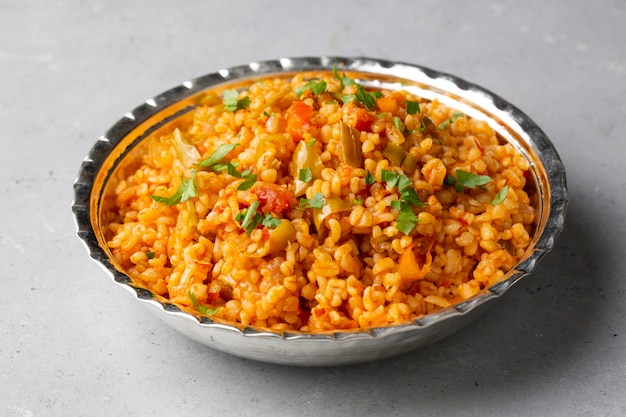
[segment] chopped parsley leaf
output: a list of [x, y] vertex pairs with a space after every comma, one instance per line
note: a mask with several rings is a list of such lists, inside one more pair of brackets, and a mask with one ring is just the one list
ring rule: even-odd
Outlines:
[[508, 184], [501, 189], [499, 191], [491, 202], [491, 205], [497, 205], [502, 203], [505, 199], [507, 195], [508, 191]]
[[382, 170], [381, 174], [382, 180], [386, 183], [388, 188], [396, 187], [400, 194], [399, 199], [391, 202], [391, 208], [398, 211], [398, 215], [396, 228], [403, 233], [408, 235], [418, 223], [417, 217], [413, 211], [413, 206], [420, 207], [424, 205], [417, 193], [410, 178], [405, 175], [396, 173], [395, 171]]
[[396, 224], [396, 228], [407, 236], [413, 230], [418, 223], [417, 217], [413, 211], [412, 206], [409, 204], [403, 203], [401, 206]]
[[309, 202], [309, 207], [314, 208], [322, 208], [322, 207], [324, 203], [324, 195], [320, 192], [316, 192]]
[[259, 200], [255, 200], [247, 209], [241, 212], [236, 216], [235, 220], [241, 222], [241, 226], [246, 232], [249, 237], [252, 231], [258, 224], [262, 222], [263, 217], [257, 210], [260, 204]]
[[245, 170], [240, 173], [237, 169], [239, 165], [236, 161], [234, 162], [227, 161], [221, 162], [224, 157], [234, 148], [240, 144], [235, 143], [233, 144], [222, 144], [207, 158], [197, 164], [198, 167], [209, 168], [216, 172], [221, 171], [226, 171], [230, 175], [237, 178], [242, 178], [246, 180], [240, 184], [237, 189], [243, 191], [247, 190], [253, 186], [257, 179], [257, 174], [251, 174], [251, 170]]
[[264, 226], [275, 229], [280, 224], [281, 220], [272, 216], [270, 213], [267, 213], [263, 219], [261, 224]]
[[191, 198], [198, 196], [197, 190], [195, 182], [196, 173], [195, 169], [191, 169], [191, 177], [187, 179], [182, 181], [179, 187], [172, 196], [168, 197], [163, 197], [155, 195], [151, 196], [154, 201], [165, 204], [169, 206], [173, 206], [181, 202], [187, 201]]
[[438, 128], [439, 130], [443, 130], [444, 129], [449, 125], [455, 121], [460, 117], [464, 116], [464, 114], [460, 112], [455, 112], [451, 117], [451, 118], [443, 122]]
[[356, 95], [352, 94], [344, 94], [346, 95], [341, 95], [340, 97], [343, 103], [346, 104], [351, 102], [357, 100], [357, 99]]
[[151, 251], [150, 252], [146, 252], [146, 255], [148, 259], [154, 259], [155, 255], [155, 252]]
[[223, 102], [225, 106], [225, 110], [230, 111], [234, 111], [247, 108], [250, 104], [250, 100], [247, 96], [241, 99], [238, 99], [239, 93], [235, 90], [225, 90], [223, 93]]
[[381, 174], [381, 178], [383, 182], [387, 183], [388, 188], [392, 188], [395, 187], [399, 179], [399, 174], [398, 174], [393, 171], [386, 170], [382, 170]]
[[406, 105], [406, 112], [411, 115], [413, 114], [420, 113], [420, 106], [418, 102], [407, 100]]
[[446, 183], [451, 182], [448, 180], [450, 177], [455, 178], [455, 188], [457, 192], [463, 192], [465, 188], [474, 189], [478, 186], [482, 186], [494, 180], [490, 177], [485, 175], [479, 175], [469, 172], [458, 169], [455, 171], [456, 177], [450, 176], [446, 179]]
[[219, 311], [219, 306], [218, 308], [214, 308], [199, 304], [198, 300], [193, 292], [189, 291], [188, 295], [194, 307], [200, 314], [208, 316], [211, 316], [215, 314]]
[[368, 110], [372, 111], [376, 109], [376, 98], [381, 96], [383, 94], [377, 91], [368, 93], [363, 86], [357, 85], [356, 99], [364, 105]]
[[326, 81], [322, 80], [312, 80], [305, 84], [297, 87], [295, 90], [296, 96], [300, 97], [305, 91], [310, 90], [314, 95], [318, 95], [325, 91], [327, 87]]
[[249, 189], [255, 184], [257, 179], [257, 175], [255, 174], [247, 174], [249, 175], [245, 175], [241, 176], [246, 179], [236, 188], [238, 189], [236, 190], [245, 191]]
[[366, 185], [371, 185], [375, 183], [376, 181], [376, 179], [374, 175], [367, 170], [366, 169], [365, 180]]
[[359, 84], [354, 80], [344, 74], [339, 75], [336, 64], [333, 69], [333, 76], [341, 82], [342, 89], [346, 87], [356, 85], [357, 89], [356, 94], [352, 94], [340, 95], [341, 99], [345, 104], [356, 100], [365, 106], [368, 110], [372, 111], [376, 109], [376, 98], [382, 97], [382, 93], [378, 91], [372, 92], [367, 92], [363, 86]]
[[307, 182], [311, 181], [313, 178], [312, 169], [310, 167], [306, 168], [300, 169], [299, 173], [299, 177], [298, 177], [300, 181]]
[[400, 117], [396, 116], [395, 116], [393, 120], [394, 120], [394, 124], [397, 129], [401, 132], [405, 131], [404, 130], [404, 125], [401, 120]]
[[356, 83], [354, 80], [349, 77], [345, 75], [345, 71], [340, 77], [337, 68], [336, 64], [333, 68], [333, 73], [334, 77], [340, 81], [341, 83], [342, 88], [349, 86], [355, 85]]
[[222, 160], [232, 149], [239, 145], [239, 143], [234, 143], [230, 144], [223, 144], [218, 147], [210, 156], [202, 161], [200, 161], [197, 165], [201, 167], [210, 167], [216, 164]]
[[237, 170], [237, 168], [239, 164], [235, 162], [226, 161], [222, 163], [217, 163], [211, 166], [210, 168], [217, 172], [220, 171], [227, 171], [228, 174], [235, 177], [241, 177], [241, 175]]
[[299, 208], [322, 208], [324, 204], [324, 197], [323, 193], [319, 192], [316, 192], [313, 197], [309, 200], [305, 198], [301, 198], [299, 204]]

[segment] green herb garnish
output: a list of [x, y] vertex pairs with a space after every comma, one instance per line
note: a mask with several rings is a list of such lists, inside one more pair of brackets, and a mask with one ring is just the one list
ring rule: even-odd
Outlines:
[[195, 182], [196, 173], [195, 169], [191, 169], [191, 177], [187, 179], [182, 181], [180, 185], [173, 195], [169, 197], [163, 197], [155, 195], [151, 196], [154, 201], [165, 204], [169, 206], [173, 206], [181, 202], [187, 201], [191, 198], [198, 196], [197, 190]]
[[146, 252], [146, 255], [148, 259], [154, 259], [155, 255], [156, 255], [155, 252], [151, 251], [150, 252]]
[[238, 214], [235, 218], [235, 220], [241, 223], [241, 227], [245, 230], [248, 237], [258, 224], [271, 228], [276, 228], [280, 223], [280, 219], [274, 217], [268, 213], [264, 216], [257, 211], [260, 203], [257, 199], [249, 207]]
[[340, 97], [343, 103], [346, 104], [351, 102], [357, 100], [356, 95], [352, 94], [341, 94]]
[[197, 165], [201, 167], [210, 167], [216, 164], [222, 160], [232, 149], [239, 145], [239, 143], [234, 143], [230, 144], [223, 144], [218, 147], [210, 156], [202, 161], [200, 161]]
[[259, 200], [256, 200], [245, 210], [239, 213], [235, 218], [235, 220], [240, 222], [242, 227], [246, 232], [249, 237], [252, 231], [257, 225], [263, 221], [263, 217], [257, 210], [260, 204]]
[[340, 77], [337, 68], [336, 64], [333, 68], [333, 73], [334, 77], [340, 81], [341, 83], [342, 88], [356, 84], [354, 80], [349, 77], [345, 75], [345, 71]]
[[214, 172], [225, 171], [230, 175], [237, 178], [242, 178], [246, 180], [240, 184], [237, 189], [243, 191], [247, 190], [253, 186], [257, 179], [257, 174], [251, 174], [251, 170], [245, 170], [240, 173], [237, 169], [239, 165], [236, 161], [234, 162], [227, 161], [221, 162], [224, 157], [234, 148], [240, 144], [236, 143], [233, 144], [222, 144], [207, 158], [197, 164], [197, 166], [205, 168], [211, 168]]
[[460, 112], [455, 112], [451, 117], [451, 118], [443, 122], [438, 128], [439, 130], [443, 130], [444, 129], [449, 125], [455, 121], [460, 117], [464, 116], [464, 114]]
[[296, 87], [295, 92], [298, 97], [302, 95], [305, 91], [310, 90], [315, 95], [319, 95], [326, 90], [327, 86], [326, 81], [322, 80], [312, 80], [305, 84], [300, 86]]
[[387, 187], [391, 188], [395, 187], [399, 178], [401, 176], [393, 171], [386, 170], [382, 170], [381, 174], [381, 178], [383, 182], [387, 183]]
[[485, 175], [479, 175], [469, 172], [458, 169], [455, 171], [456, 176], [448, 176], [444, 182], [444, 184], [449, 185], [455, 184], [455, 188], [457, 192], [463, 192], [465, 188], [474, 189], [478, 186], [482, 186], [494, 180], [490, 177]]
[[214, 308], [199, 304], [198, 300], [193, 292], [189, 291], [188, 295], [194, 307], [200, 314], [208, 316], [212, 316], [216, 314], [219, 310], [219, 307], [215, 308]]
[[280, 224], [281, 220], [272, 216], [270, 213], [267, 213], [263, 219], [261, 224], [264, 226], [275, 229]]
[[376, 181], [376, 179], [374, 175], [367, 170], [366, 169], [365, 180], [366, 185], [371, 185], [375, 183]]
[[309, 140], [308, 145], [309, 147], [313, 147], [315, 144], [317, 140], [314, 138], [313, 138]]
[[411, 115], [414, 114], [419, 113], [421, 112], [419, 103], [413, 101], [407, 100], [406, 105], [406, 112]]
[[373, 91], [375, 92], [368, 93], [363, 86], [357, 85], [356, 99], [364, 105], [368, 110], [372, 111], [376, 109], [376, 98], [382, 97], [382, 93], [378, 91]]
[[398, 230], [408, 235], [418, 223], [417, 217], [413, 211], [413, 206], [420, 207], [424, 205], [414, 188], [412, 180], [405, 175], [396, 173], [395, 171], [382, 170], [381, 175], [382, 181], [386, 183], [388, 188], [396, 187], [400, 194], [399, 199], [392, 202], [391, 208], [398, 211], [398, 216], [396, 226]]
[[222, 171], [227, 171], [228, 174], [235, 177], [241, 177], [241, 175], [237, 169], [237, 168], [239, 164], [235, 161], [236, 162], [224, 161], [226, 162], [221, 162], [214, 164], [210, 167], [213, 171], [217, 172]]
[[223, 93], [223, 102], [226, 111], [234, 111], [247, 108], [250, 104], [250, 100], [247, 96], [241, 99], [238, 99], [239, 93], [235, 90], [225, 90]]
[[341, 99], [345, 104], [356, 100], [364, 105], [368, 110], [372, 111], [376, 109], [376, 98], [382, 97], [382, 93], [378, 91], [372, 92], [367, 92], [363, 86], [359, 84], [354, 80], [344, 74], [339, 75], [336, 64], [333, 69], [333, 76], [341, 82], [342, 89], [346, 87], [355, 85], [357, 86], [357, 90], [356, 94], [352, 94], [340, 95]]
[[508, 191], [508, 184], [501, 189], [499, 191], [491, 202], [491, 205], [497, 205], [502, 203], [505, 199], [507, 195]]
[[249, 189], [256, 183], [257, 179], [257, 175], [255, 174], [246, 174], [248, 175], [243, 175], [241, 176], [245, 179], [237, 188], [237, 190], [244, 191], [248, 190]]
[[413, 230], [418, 223], [418, 220], [410, 204], [401, 204], [396, 224], [396, 228], [407, 236]]
[[396, 116], [393, 120], [394, 120], [394, 124], [397, 129], [401, 132], [405, 131], [404, 130], [404, 125], [400, 118], [401, 117]]
[[298, 177], [300, 181], [307, 182], [311, 181], [313, 178], [312, 169], [310, 167], [306, 168], [300, 169], [299, 173], [299, 177]]
[[312, 198], [310, 200], [305, 198], [301, 198], [299, 204], [299, 208], [322, 208], [324, 204], [325, 199], [323, 193], [319, 192], [316, 192]]

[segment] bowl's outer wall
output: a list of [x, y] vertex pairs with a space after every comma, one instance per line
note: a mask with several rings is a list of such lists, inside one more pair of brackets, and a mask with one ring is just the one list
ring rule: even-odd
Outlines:
[[[454, 76], [415, 65], [368, 58], [330, 57], [302, 57], [265, 61], [223, 70], [188, 81], [149, 100], [127, 114], [99, 139], [83, 162], [74, 185], [75, 195], [72, 208], [80, 237], [92, 258], [119, 284], [129, 290], [163, 320], [183, 334], [210, 347], [245, 358], [288, 365], [313, 366], [339, 365], [370, 361], [397, 355], [439, 340], [467, 325], [479, 316], [514, 284], [531, 272], [542, 257], [552, 249], [555, 239], [563, 228], [568, 199], [565, 169], [551, 142], [534, 122], [514, 106], [487, 90]], [[527, 257], [504, 280], [477, 297], [437, 313], [426, 316], [406, 325], [383, 327], [358, 331], [339, 331], [327, 334], [279, 333], [219, 323], [187, 314], [161, 302], [146, 290], [135, 286], [112, 259], [99, 229], [101, 204], [110, 175], [125, 155], [146, 136], [192, 109], [197, 96], [207, 90], [271, 74], [283, 74], [299, 71], [332, 70], [337, 64], [342, 70], [366, 73], [369, 81], [378, 77], [386, 83], [396, 77], [413, 82], [424, 94], [433, 94], [470, 112], [477, 111], [493, 119], [492, 126], [523, 153], [533, 165], [537, 178], [540, 209], [538, 213], [539, 225]]]

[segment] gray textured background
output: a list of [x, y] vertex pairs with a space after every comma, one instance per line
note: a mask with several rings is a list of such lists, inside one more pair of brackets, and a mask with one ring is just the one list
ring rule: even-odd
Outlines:
[[[622, 128], [626, 115], [626, 4], [623, 0], [583, 1], [227, 1], [88, 1], [0, 0], [0, 415], [12, 417], [53, 416], [250, 416], [375, 416], [379, 415], [466, 416], [626, 416], [626, 301], [625, 142]], [[360, 366], [314, 369], [283, 367], [239, 359], [207, 348], [180, 336], [146, 311], [90, 260], [77, 237], [70, 208], [73, 182], [81, 161], [97, 138], [122, 115], [145, 100], [188, 79], [226, 67], [280, 56], [327, 55], [362, 55], [421, 64], [468, 79], [503, 96], [531, 116], [552, 139], [567, 168], [571, 199], [566, 226], [554, 251], [541, 262], [535, 274], [512, 289], [486, 316], [466, 329], [438, 343], [396, 358]]]

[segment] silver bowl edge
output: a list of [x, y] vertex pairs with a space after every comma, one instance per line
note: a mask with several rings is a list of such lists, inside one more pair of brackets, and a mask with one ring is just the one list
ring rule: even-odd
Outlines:
[[[563, 228], [569, 199], [564, 166], [554, 146], [542, 130], [522, 111], [494, 93], [458, 77], [418, 65], [365, 57], [322, 56], [287, 58], [255, 62], [245, 65], [220, 70], [185, 82], [150, 99], [126, 114], [98, 139], [81, 164], [74, 186], [74, 198], [72, 205], [78, 235], [93, 260], [117, 283], [129, 291], [163, 320], [183, 334], [209, 347], [245, 358], [278, 364], [304, 366], [333, 366], [367, 362], [397, 355], [440, 340], [472, 322], [512, 286], [531, 272], [545, 255], [553, 249], [557, 237]], [[145, 120], [182, 99], [222, 84], [261, 76], [299, 71], [332, 70], [335, 65], [342, 65], [341, 71], [354, 71], [394, 76], [428, 84], [459, 95], [489, 108], [518, 126], [527, 136], [529, 146], [534, 150], [545, 169], [550, 187], [550, 210], [543, 230], [530, 255], [508, 274], [508, 278], [489, 288], [483, 294], [438, 312], [414, 320], [408, 324], [378, 327], [357, 331], [339, 331], [317, 334], [294, 332], [273, 332], [251, 327], [240, 327], [216, 322], [206, 317], [198, 318], [182, 311], [175, 305], [157, 301], [150, 292], [133, 284], [129, 277], [118, 271], [98, 243], [90, 218], [90, 196], [98, 170], [117, 143]]]

